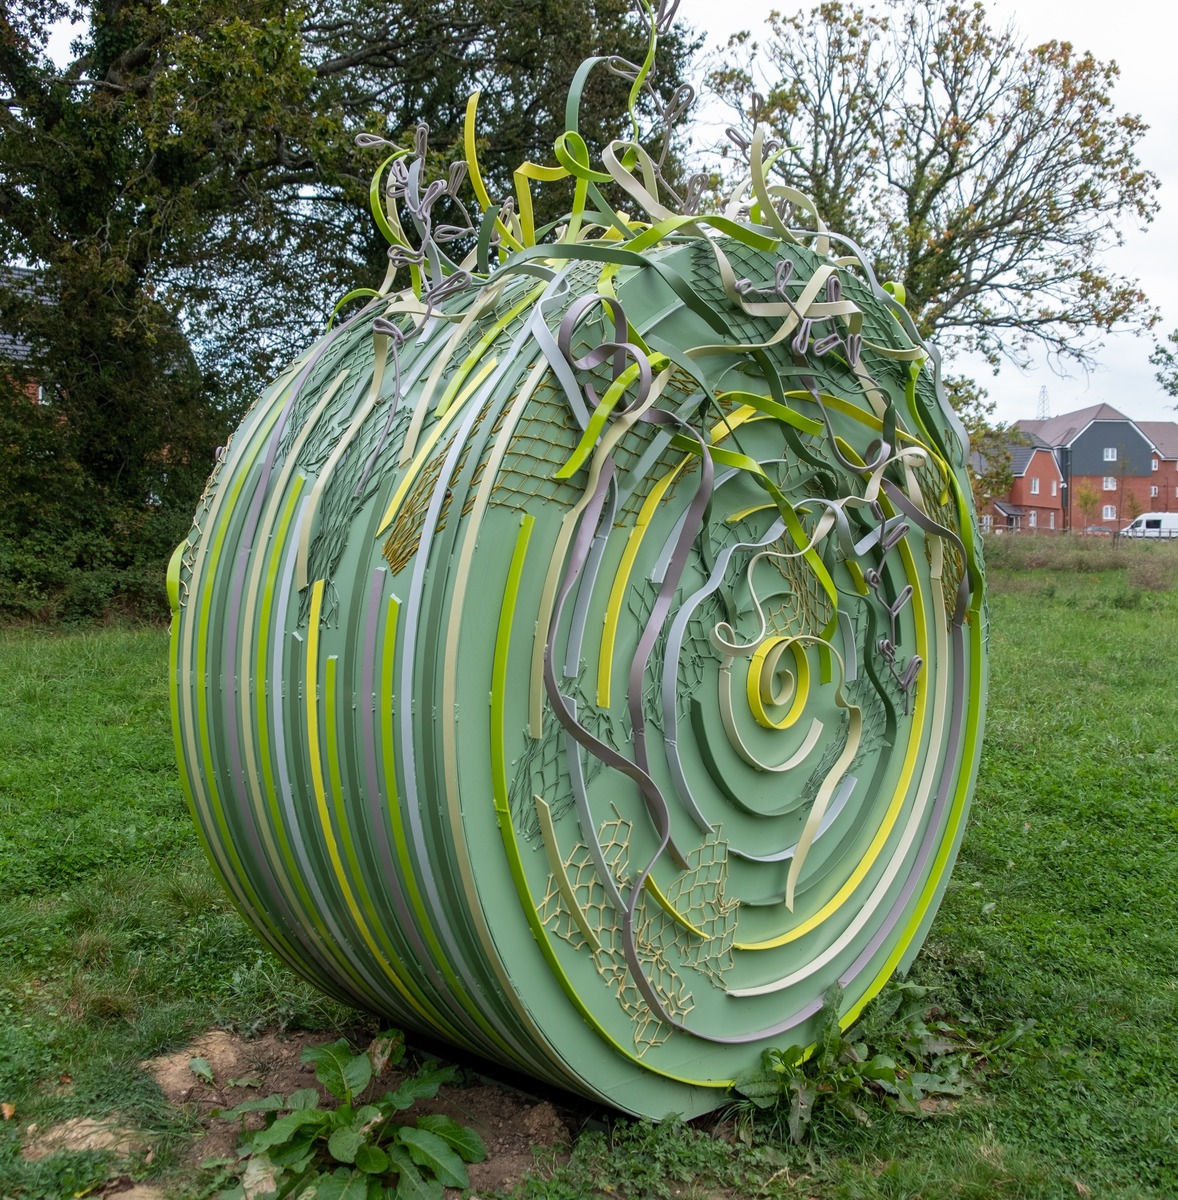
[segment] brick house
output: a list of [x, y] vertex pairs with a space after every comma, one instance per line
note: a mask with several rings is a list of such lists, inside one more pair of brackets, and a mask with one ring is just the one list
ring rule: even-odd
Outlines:
[[1152, 444], [1154, 449], [1153, 470], [1149, 511], [1178, 512], [1178, 423], [1173, 422], [1143, 421], [1137, 423], [1139, 428]]
[[[1079, 530], [1087, 528], [1120, 531], [1139, 512], [1149, 511], [1161, 500], [1160, 486], [1161, 459], [1153, 442], [1135, 422], [1108, 404], [1101, 404], [1045, 420], [1020, 420], [1014, 428], [1051, 448], [1059, 468], [1059, 486], [1063, 494], [1063, 528]], [[1078, 498], [1084, 489], [1095, 493], [1098, 499], [1094, 514], [1086, 517], [1079, 509]]]
[[[1032, 435], [1027, 435], [1026, 443], [1008, 443], [1012, 485], [1007, 495], [990, 499], [978, 513], [982, 531], [1049, 532], [1062, 530], [1064, 517], [1062, 478], [1052, 447]], [[974, 466], [984, 467], [980, 460]]]

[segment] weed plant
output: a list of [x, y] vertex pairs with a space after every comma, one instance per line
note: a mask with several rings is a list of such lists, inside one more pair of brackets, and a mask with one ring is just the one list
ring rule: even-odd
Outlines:
[[[433, 1098], [442, 1084], [453, 1081], [457, 1073], [453, 1066], [423, 1068], [405, 1078], [396, 1090], [365, 1100], [365, 1094], [388, 1063], [399, 1064], [404, 1058], [404, 1036], [397, 1031], [388, 1031], [375, 1037], [364, 1052], [357, 1054], [346, 1039], [302, 1050], [302, 1062], [314, 1064], [317, 1079], [338, 1103], [324, 1108], [314, 1087], [248, 1101], [218, 1115], [242, 1120], [243, 1134], [239, 1163], [231, 1163], [230, 1185], [219, 1191], [215, 1200], [242, 1200], [263, 1190], [298, 1200], [443, 1200], [445, 1187], [466, 1189], [471, 1185], [465, 1163], [484, 1161], [488, 1148], [475, 1131], [440, 1113], [414, 1117], [406, 1114], [418, 1100]], [[194, 1058], [191, 1069], [211, 1074], [206, 1061]], [[261, 1114], [263, 1126], [249, 1131], [244, 1122]]]

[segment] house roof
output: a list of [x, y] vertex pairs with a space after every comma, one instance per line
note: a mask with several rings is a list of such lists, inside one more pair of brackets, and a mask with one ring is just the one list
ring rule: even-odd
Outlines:
[[1010, 456], [1011, 473], [1015, 476], [1022, 476], [1026, 471], [1038, 447], [1033, 445], [1024, 445], [1010, 443], [1007, 448]]
[[1178, 423], [1161, 421], [1138, 421], [1137, 426], [1152, 443], [1162, 458], [1178, 459]]
[[[1010, 441], [1006, 443], [1006, 449], [1009, 456], [1011, 474], [1016, 477], [1023, 476], [1030, 464], [1036, 451], [1041, 450], [1052, 452], [1049, 445], [1033, 435], [1028, 435], [1026, 441]], [[976, 473], [983, 474], [989, 467], [989, 461], [980, 451], [972, 450], [970, 454], [970, 462]]]
[[1130, 418], [1107, 404], [1103, 403], [1045, 420], [1019, 420], [1014, 426], [1023, 432], [1034, 435], [1051, 447], [1067, 446], [1094, 421], [1102, 420], [1121, 421], [1133, 424]]
[[[31, 269], [12, 266], [0, 266], [0, 289], [7, 289], [19, 295], [26, 297], [35, 295], [35, 272]], [[0, 360], [22, 363], [28, 359], [31, 347], [26, 342], [9, 329], [0, 326]]]
[[1002, 515], [1020, 517], [1024, 514], [1024, 509], [1004, 501], [996, 500], [993, 503], [996, 510]]

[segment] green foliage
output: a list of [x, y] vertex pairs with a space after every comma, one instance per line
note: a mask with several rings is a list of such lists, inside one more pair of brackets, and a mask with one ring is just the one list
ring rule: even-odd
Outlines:
[[267, 954], [212, 875], [180, 795], [169, 729], [165, 631], [157, 627], [114, 627], [62, 635], [0, 630], [0, 883], [0, 1102], [15, 1105], [15, 1119], [0, 1122], [0, 1196], [17, 1200], [51, 1200], [97, 1190], [130, 1167], [113, 1171], [111, 1153], [68, 1153], [28, 1163], [19, 1154], [23, 1131], [34, 1122], [43, 1128], [70, 1117], [113, 1118], [143, 1130], [155, 1149], [155, 1172], [175, 1170], [177, 1148], [192, 1143], [193, 1119], [166, 1108], [140, 1062], [183, 1045], [212, 1026], [254, 1035], [261, 1029], [316, 1029], [328, 1036], [356, 1026], [359, 1014], [326, 998]]
[[996, 402], [990, 399], [987, 391], [970, 378], [949, 376], [944, 379], [944, 386], [950, 403], [970, 438], [970, 453], [967, 466], [975, 507], [980, 510], [994, 497], [1006, 495], [1013, 483], [1010, 446], [1024, 443], [1025, 438], [1018, 430], [995, 420]]
[[903, 282], [906, 305], [923, 333], [935, 332], [941, 344], [978, 350], [996, 364], [1003, 355], [1021, 361], [1032, 346], [1088, 364], [1104, 330], [1148, 328], [1156, 318], [1136, 281], [1112, 274], [1103, 263], [1104, 252], [1118, 244], [1125, 221], [1147, 224], [1157, 211], [1157, 176], [1141, 167], [1137, 149], [1147, 128], [1138, 116], [1117, 112], [1112, 97], [1119, 70], [1058, 40], [1027, 47], [1011, 27], [995, 28], [981, 1], [905, 0], [877, 9], [832, 0], [807, 12], [771, 14], [764, 43], [743, 32], [730, 40], [728, 60], [710, 75], [712, 85], [740, 112], [747, 131], [754, 112], [786, 149], [777, 166], [778, 176], [813, 197], [830, 228], [849, 236], [873, 255], [877, 277]]
[[663, 1200], [696, 1193], [707, 1195], [714, 1187], [731, 1187], [740, 1195], [773, 1195], [761, 1187], [766, 1176], [783, 1164], [779, 1155], [759, 1148], [735, 1147], [671, 1116], [659, 1124], [618, 1120], [605, 1131], [590, 1131], [580, 1135], [567, 1161], [539, 1165], [512, 1194], [519, 1200], [582, 1200], [588, 1196], [614, 1195], [632, 1200]]
[[998, 535], [986, 538], [987, 569], [997, 572], [991, 586], [998, 590], [1054, 587], [1061, 582], [1060, 572], [1086, 574], [1127, 573], [1138, 563], [1156, 563], [1166, 569], [1178, 569], [1178, 541], [1088, 536], [1074, 531], [1050, 538]]
[[1085, 526], [1093, 522], [1101, 506], [1101, 495], [1091, 484], [1084, 483], [1077, 485], [1074, 498], [1075, 504]]
[[751, 1140], [754, 1125], [767, 1125], [798, 1146], [811, 1136], [813, 1119], [831, 1111], [862, 1124], [870, 1124], [870, 1104], [882, 1102], [907, 1117], [925, 1116], [921, 1102], [931, 1097], [960, 1096], [976, 1082], [982, 1063], [999, 1046], [1011, 1045], [1023, 1035], [1021, 1028], [998, 1042], [983, 1043], [958, 1024], [951, 1023], [927, 1000], [929, 989], [906, 982], [890, 984], [861, 1021], [845, 1032], [840, 1027], [841, 989], [834, 987], [826, 997], [819, 1039], [810, 1050], [800, 1046], [765, 1050], [760, 1065], [736, 1078], [732, 1087], [749, 1103], [738, 1102], [733, 1111], [744, 1136]]
[[[400, 1033], [380, 1034], [363, 1054], [355, 1054], [346, 1039], [303, 1050], [302, 1061], [315, 1064], [316, 1078], [339, 1103], [335, 1108], [320, 1108], [320, 1094], [313, 1088], [248, 1101], [218, 1115], [244, 1119], [258, 1112], [264, 1116], [264, 1127], [244, 1135], [241, 1158], [254, 1178], [266, 1178], [280, 1196], [313, 1196], [321, 1200], [411, 1200], [442, 1197], [444, 1189], [470, 1186], [465, 1163], [482, 1161], [488, 1152], [479, 1134], [442, 1114], [420, 1116], [412, 1124], [398, 1117], [418, 1100], [433, 1098], [440, 1086], [455, 1077], [455, 1067], [422, 1069], [380, 1099], [358, 1105], [357, 1101], [388, 1062], [400, 1063], [405, 1047]], [[240, 1186], [221, 1192], [225, 1200], [244, 1195]]]
[[1173, 985], [1173, 963], [1178, 960], [1172, 871], [1163, 867], [1178, 827], [1173, 795], [1176, 749], [1165, 713], [1171, 711], [1176, 649], [1164, 634], [1178, 615], [1178, 593], [1149, 594], [1131, 608], [1114, 602], [1124, 592], [1120, 572], [1086, 574], [1038, 570], [1035, 584], [1055, 583], [1055, 594], [1014, 592], [998, 571], [991, 599], [991, 705], [984, 753], [969, 834], [924, 958], [929, 973], [959, 988], [985, 1023], [1034, 1018], [1042, 1053], [990, 1085], [996, 1098], [986, 1113], [995, 1137], [1008, 1145], [1038, 1146], [1097, 1195], [1166, 1196], [1178, 1194], [1171, 1114], [1178, 1073], [1167, 1032], [1178, 1026], [1178, 994]]
[[1155, 377], [1164, 391], [1172, 397], [1178, 397], [1178, 330], [1174, 330], [1168, 336], [1169, 346], [1157, 341], [1150, 355], [1150, 362], [1158, 368]]

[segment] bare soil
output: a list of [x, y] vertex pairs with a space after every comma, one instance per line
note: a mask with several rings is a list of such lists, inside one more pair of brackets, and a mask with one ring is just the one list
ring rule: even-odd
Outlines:
[[[249, 1040], [225, 1031], [209, 1031], [180, 1051], [142, 1063], [159, 1085], [168, 1104], [197, 1118], [202, 1130], [192, 1149], [189, 1162], [194, 1178], [203, 1161], [233, 1157], [240, 1133], [239, 1123], [212, 1115], [214, 1110], [229, 1109], [246, 1100], [315, 1086], [329, 1103], [336, 1103], [316, 1081], [313, 1066], [299, 1061], [304, 1047], [330, 1040], [320, 1033], [268, 1034]], [[571, 1112], [562, 1112], [552, 1103], [483, 1081], [461, 1086], [445, 1085], [435, 1099], [414, 1105], [414, 1113], [444, 1113], [477, 1131], [489, 1147], [486, 1161], [468, 1167], [473, 1195], [511, 1189], [535, 1163], [534, 1147], [549, 1149], [548, 1161], [561, 1161], [570, 1138]], [[23, 1154], [32, 1160], [60, 1150], [112, 1150], [122, 1159], [146, 1156], [149, 1162], [153, 1153], [148, 1135], [118, 1122], [75, 1119], [44, 1130], [27, 1128]], [[166, 1193], [121, 1175], [111, 1181], [101, 1195], [122, 1200], [164, 1200]], [[390, 1066], [371, 1084], [366, 1099], [397, 1088], [405, 1073]], [[213, 1075], [213, 1084], [195, 1074], [190, 1065], [193, 1058], [205, 1059]]]

